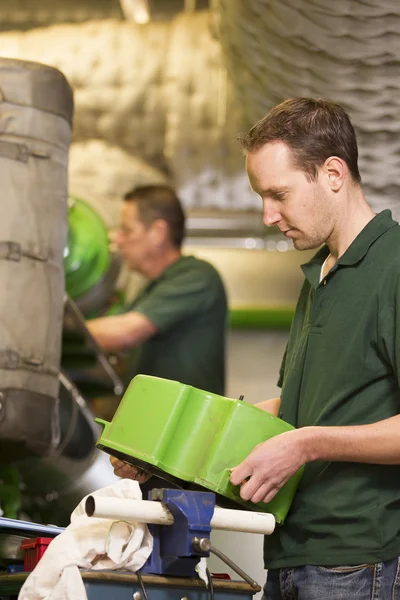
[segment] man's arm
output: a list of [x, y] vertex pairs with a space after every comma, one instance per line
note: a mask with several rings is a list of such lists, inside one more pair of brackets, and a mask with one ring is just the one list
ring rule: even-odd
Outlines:
[[280, 397], [277, 398], [269, 399], [256, 404], [257, 407], [273, 415], [274, 416], [278, 416], [280, 404]]
[[305, 463], [319, 460], [353, 462], [377, 464], [400, 464], [400, 415], [375, 423], [366, 425], [335, 427], [306, 427], [290, 431], [274, 437], [258, 445], [243, 462], [233, 469], [230, 480], [233, 485], [242, 484], [240, 494], [243, 499], [255, 502], [269, 502], [294, 473]]
[[132, 311], [121, 315], [109, 316], [86, 321], [86, 324], [89, 331], [103, 350], [108, 351], [117, 351], [132, 347], [154, 336], [159, 331], [155, 324], [144, 315], [138, 312]]

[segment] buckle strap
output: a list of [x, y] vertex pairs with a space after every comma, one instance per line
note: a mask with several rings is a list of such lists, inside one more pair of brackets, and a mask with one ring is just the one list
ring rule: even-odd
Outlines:
[[12, 242], [0, 241], [0, 259], [10, 260], [17, 262], [21, 260], [22, 250], [20, 244], [16, 242]]
[[0, 142], [0, 156], [13, 160], [19, 161], [24, 163], [28, 162], [30, 151], [29, 147], [25, 144], [21, 144], [16, 142], [10, 142], [2, 140]]

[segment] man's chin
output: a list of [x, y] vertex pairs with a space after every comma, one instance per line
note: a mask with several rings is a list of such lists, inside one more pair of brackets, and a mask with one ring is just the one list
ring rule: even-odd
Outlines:
[[319, 248], [322, 244], [315, 241], [304, 239], [293, 239], [293, 245], [296, 250], [302, 251], [309, 250], [313, 250]]

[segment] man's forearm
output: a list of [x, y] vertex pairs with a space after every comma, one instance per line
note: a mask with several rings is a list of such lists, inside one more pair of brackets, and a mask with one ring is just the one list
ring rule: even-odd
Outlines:
[[109, 316], [90, 320], [86, 322], [89, 331], [101, 347], [106, 351], [112, 352], [133, 347], [147, 340], [156, 334], [158, 331], [157, 327], [143, 314], [133, 311], [121, 315]]
[[273, 415], [273, 416], [277, 416], [279, 412], [280, 402], [280, 397], [276, 397], [278, 398], [274, 398], [266, 400], [256, 404], [257, 407]]
[[366, 425], [331, 427], [305, 427], [297, 430], [299, 446], [304, 453], [305, 462], [310, 462], [318, 460], [327, 461], [342, 461], [381, 464], [400, 464], [400, 415], [375, 423]]
[[129, 339], [126, 330], [124, 330], [123, 323], [119, 323], [118, 316], [110, 317], [99, 318], [87, 321], [86, 325], [90, 333], [102, 349], [106, 351], [118, 351], [129, 345]]
[[318, 460], [329, 462], [348, 462], [382, 464], [400, 464], [400, 414], [390, 419], [367, 425], [333, 427], [313, 426], [294, 429], [273, 437], [256, 446], [250, 454], [237, 466], [232, 469], [230, 480], [233, 485], [241, 484], [240, 495], [242, 499], [254, 502], [270, 502], [275, 496], [277, 492], [294, 474], [303, 464]]

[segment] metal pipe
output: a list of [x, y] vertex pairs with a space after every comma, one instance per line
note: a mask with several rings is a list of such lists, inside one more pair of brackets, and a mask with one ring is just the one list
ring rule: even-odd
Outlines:
[[[164, 525], [170, 525], [174, 524], [174, 518], [168, 508], [160, 502], [140, 500], [96, 497], [92, 495], [86, 499], [85, 510], [87, 515], [99, 518], [118, 519]], [[275, 529], [275, 517], [271, 514], [240, 510], [224, 509], [216, 506], [211, 521], [211, 527], [216, 530], [222, 530], [270, 535]]]
[[207, 552], [215, 554], [219, 558], [254, 588], [259, 588], [259, 584], [252, 578], [246, 573], [228, 557], [223, 553], [212, 545], [210, 540], [207, 538], [198, 538], [194, 537], [192, 541], [193, 548], [197, 551]]

